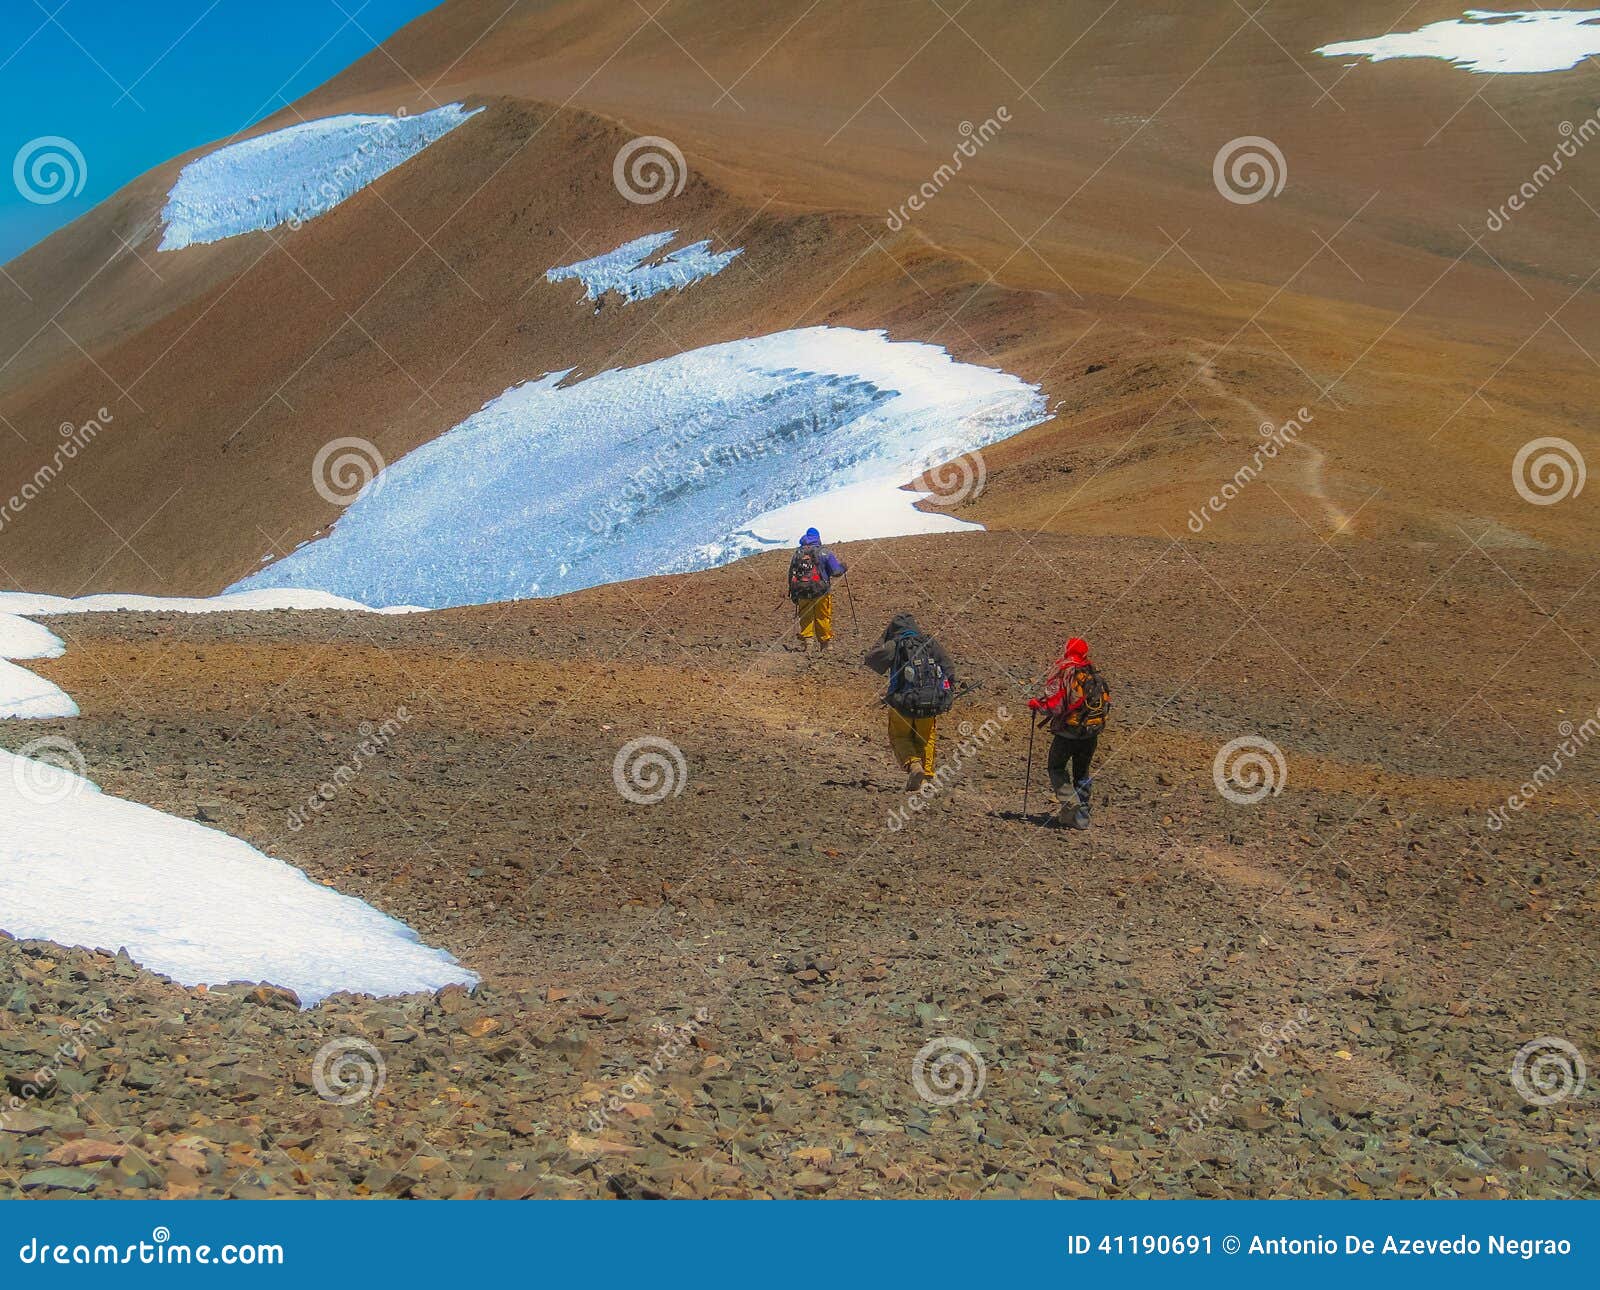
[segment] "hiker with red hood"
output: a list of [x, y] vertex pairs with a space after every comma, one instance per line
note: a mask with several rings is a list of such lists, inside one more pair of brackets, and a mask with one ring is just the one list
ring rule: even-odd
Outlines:
[[796, 609], [797, 632], [803, 650], [807, 650], [809, 641], [816, 639], [819, 651], [830, 650], [832, 639], [832, 579], [844, 576], [848, 568], [831, 551], [822, 546], [818, 530], [813, 527], [806, 531], [791, 559], [788, 577], [788, 594]]
[[1047, 762], [1050, 784], [1059, 804], [1053, 824], [1087, 830], [1090, 825], [1091, 762], [1111, 705], [1111, 691], [1090, 660], [1088, 642], [1076, 637], [1069, 639], [1046, 680], [1044, 696], [1028, 700], [1030, 709], [1040, 714], [1038, 724], [1047, 725], [1053, 735]]

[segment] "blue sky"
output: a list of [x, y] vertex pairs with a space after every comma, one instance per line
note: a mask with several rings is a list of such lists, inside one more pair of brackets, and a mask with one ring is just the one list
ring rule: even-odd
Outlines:
[[[2, 0], [0, 18], [0, 264], [8, 261], [154, 165], [205, 142], [227, 137], [325, 81], [439, 0]], [[45, 163], [49, 156], [61, 157], [83, 181], [81, 192], [47, 203], [27, 200], [22, 187], [47, 197], [57, 192], [62, 171]], [[30, 159], [38, 164], [39, 180], [28, 179]], [[24, 161], [22, 186], [16, 181], [19, 156]], [[43, 141], [65, 139], [71, 148]]]

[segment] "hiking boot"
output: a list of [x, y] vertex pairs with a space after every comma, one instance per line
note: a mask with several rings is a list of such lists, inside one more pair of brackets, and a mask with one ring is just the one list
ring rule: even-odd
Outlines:
[[1090, 826], [1090, 797], [1092, 785], [1092, 779], [1085, 779], [1077, 783], [1076, 788], [1077, 806], [1071, 823], [1074, 828], [1081, 830], [1087, 830]]
[[819, 639], [818, 646], [820, 652], [826, 652], [832, 649], [832, 638]]
[[1070, 796], [1063, 796], [1060, 800], [1058, 808], [1052, 818], [1052, 822], [1058, 826], [1063, 827], [1074, 825], [1079, 808], [1076, 799]]
[[909, 793], [918, 791], [927, 778], [925, 770], [920, 763], [915, 763], [908, 768], [908, 776], [904, 790]]

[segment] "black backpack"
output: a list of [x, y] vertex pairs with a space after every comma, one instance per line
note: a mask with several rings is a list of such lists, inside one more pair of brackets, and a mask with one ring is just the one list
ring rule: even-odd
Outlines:
[[902, 715], [911, 718], [935, 717], [949, 711], [954, 702], [954, 687], [948, 674], [938, 661], [931, 638], [923, 634], [907, 632], [897, 638], [894, 662], [889, 673], [888, 704]]
[[819, 598], [830, 593], [831, 579], [821, 547], [807, 545], [799, 548], [791, 558], [788, 577], [788, 593], [791, 600], [796, 602]]

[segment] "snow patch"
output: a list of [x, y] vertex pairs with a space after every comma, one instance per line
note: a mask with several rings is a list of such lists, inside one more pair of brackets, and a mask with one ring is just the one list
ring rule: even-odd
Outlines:
[[281, 588], [243, 593], [224, 593], [214, 597], [193, 598], [107, 593], [75, 598], [20, 592], [0, 592], [0, 614], [29, 616], [120, 611], [191, 613], [284, 610], [336, 610], [392, 614], [422, 612], [419, 606], [399, 605], [382, 609], [373, 609], [362, 603], [322, 591], [299, 588]]
[[340, 990], [386, 996], [478, 981], [444, 952], [424, 945], [412, 929], [359, 900], [314, 883], [299, 870], [216, 830], [111, 796], [71, 770], [0, 751], [0, 903], [0, 927], [14, 936], [108, 951], [124, 948], [137, 963], [187, 985], [262, 982], [292, 989], [307, 1007]]
[[298, 225], [327, 212], [477, 114], [456, 102], [419, 115], [342, 115], [301, 123], [222, 147], [184, 166], [161, 213], [166, 226], [159, 250], [166, 251], [217, 241], [246, 232]]
[[1038, 388], [1002, 371], [954, 362], [938, 345], [889, 341], [882, 331], [814, 327], [710, 346], [633, 368], [607, 371], [563, 388], [560, 373], [512, 388], [456, 427], [389, 466], [324, 536], [236, 584], [235, 590], [307, 585], [375, 604], [407, 602], [435, 607], [556, 594], [624, 579], [710, 567], [778, 542], [789, 544], [821, 513], [836, 525], [824, 539], [888, 537], [960, 527], [959, 522], [914, 511], [917, 495], [896, 488], [920, 474], [933, 447], [953, 458], [1039, 423], [1048, 415]]
[[43, 719], [78, 716], [79, 709], [72, 699], [53, 683], [7, 661], [13, 659], [34, 659], [59, 657], [65, 650], [60, 639], [43, 627], [10, 613], [0, 613], [0, 719]]
[[1376, 62], [1396, 58], [1432, 57], [1447, 60], [1474, 73], [1533, 73], [1566, 70], [1600, 51], [1600, 10], [1495, 11], [1467, 10], [1463, 18], [1434, 22], [1414, 31], [1324, 45], [1314, 51], [1325, 56], [1359, 55]]
[[78, 706], [68, 695], [53, 683], [11, 662], [0, 659], [0, 719], [43, 719], [76, 717], [79, 713]]
[[719, 273], [743, 251], [741, 247], [720, 253], [711, 253], [709, 240], [702, 240], [670, 253], [652, 264], [652, 257], [676, 237], [677, 229], [643, 236], [605, 254], [548, 270], [545, 276], [552, 284], [576, 277], [583, 283], [588, 300], [595, 301], [612, 290], [629, 302], [640, 301]]
[[47, 629], [13, 613], [0, 612], [0, 659], [36, 659], [60, 657], [66, 647], [58, 637]]

